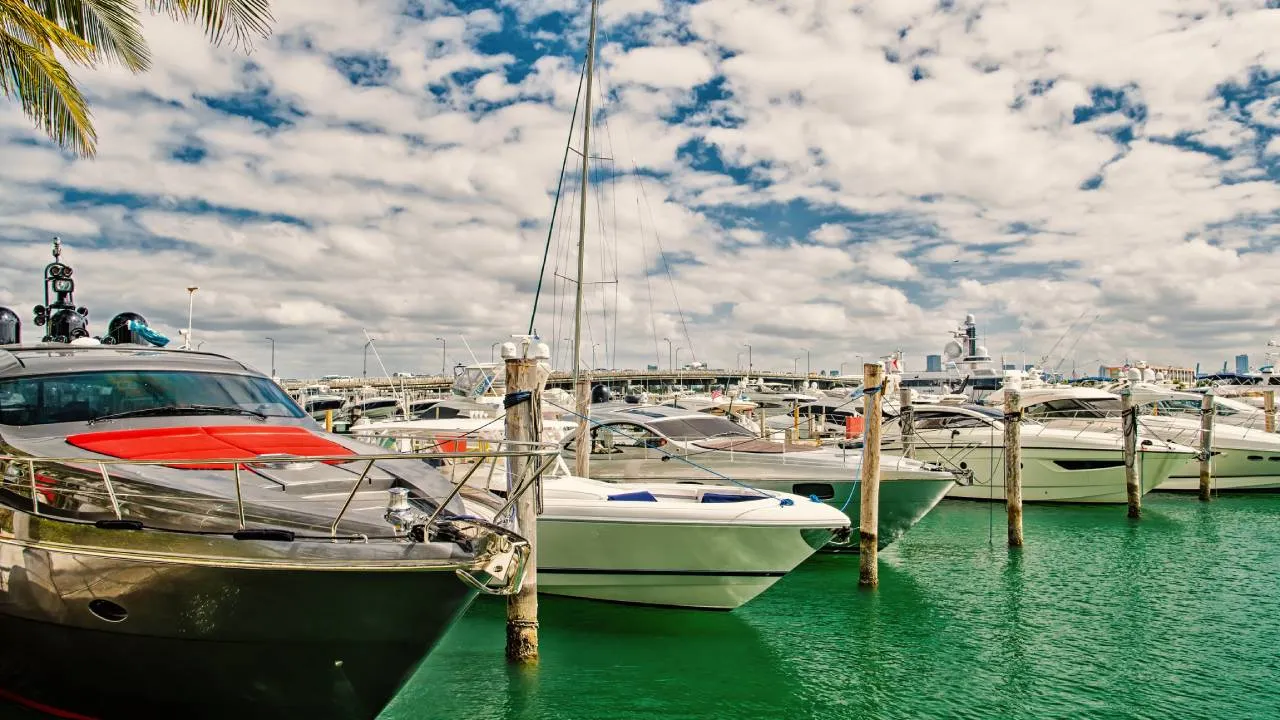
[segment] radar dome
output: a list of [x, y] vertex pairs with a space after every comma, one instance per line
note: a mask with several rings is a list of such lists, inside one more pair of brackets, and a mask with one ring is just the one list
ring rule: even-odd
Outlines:
[[962, 355], [963, 349], [959, 342], [952, 340], [944, 346], [943, 354], [946, 361], [952, 361], [958, 358]]
[[8, 308], [0, 307], [0, 345], [11, 344], [19, 344], [21, 341], [21, 321], [18, 314]]
[[966, 324], [975, 324], [975, 315], [971, 314], [966, 314], [965, 319]]
[[988, 357], [988, 352], [987, 347], [979, 345], [976, 349], [976, 355], [979, 357]]

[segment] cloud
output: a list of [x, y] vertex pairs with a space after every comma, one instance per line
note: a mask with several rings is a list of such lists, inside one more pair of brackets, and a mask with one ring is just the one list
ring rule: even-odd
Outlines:
[[[853, 6], [816, 0], [608, 0], [602, 6], [587, 214], [588, 342], [613, 365], [666, 364], [666, 337], [687, 357], [731, 367], [750, 342], [755, 366], [789, 367], [805, 348], [818, 368], [902, 348], [910, 356], [936, 352], [965, 312], [976, 312], [992, 352], [1044, 353], [1072, 324], [1073, 363], [1131, 358], [1212, 365], [1240, 351], [1260, 355], [1280, 309], [1269, 288], [1280, 267], [1280, 56], [1274, 46], [1280, 15], [1260, 2], [1221, 1], [1040, 4], [875, 0]], [[579, 215], [581, 112], [571, 128], [588, 18], [581, 0], [511, 2], [480, 10], [442, 2], [279, 0], [274, 35], [248, 55], [209, 46], [195, 28], [147, 17], [156, 69], [139, 77], [115, 68], [76, 72], [94, 102], [102, 156], [76, 162], [46, 144], [12, 104], [0, 107], [0, 303], [24, 309], [35, 302], [50, 235], [61, 235], [96, 330], [115, 312], [137, 309], [170, 334], [186, 324], [186, 285], [196, 283], [196, 338], [262, 367], [275, 336], [279, 370], [293, 376], [358, 371], [367, 328], [393, 370], [434, 371], [440, 361], [435, 337], [448, 337], [450, 360], [486, 359], [485, 346], [528, 328], [544, 251], [547, 264], [535, 326], [565, 360]], [[567, 139], [574, 144], [552, 228], [548, 229]]]

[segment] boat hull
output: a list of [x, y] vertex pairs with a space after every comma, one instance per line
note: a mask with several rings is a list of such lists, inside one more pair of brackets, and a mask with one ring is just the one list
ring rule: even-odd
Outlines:
[[731, 610], [765, 591], [830, 539], [834, 528], [808, 528], [781, 525], [687, 524], [626, 522], [542, 516], [538, 521], [539, 591], [550, 594], [626, 603]]
[[[1128, 502], [1122, 454], [1118, 451], [1082, 449], [1023, 447], [1022, 452], [1022, 496], [1024, 502], [1107, 504]], [[973, 484], [959, 484], [949, 492], [948, 497], [986, 501], [1005, 502], [1004, 466], [1002, 449], [997, 447], [990, 450], [981, 449], [966, 453], [962, 461], [973, 474]], [[1139, 462], [1141, 491], [1144, 495], [1166, 480], [1174, 469], [1186, 462], [1187, 454], [1167, 452], [1141, 452]], [[917, 451], [923, 459], [938, 452], [926, 449]], [[1069, 469], [1060, 463], [1075, 464], [1078, 469]]]
[[[57, 542], [56, 528], [44, 523], [39, 532], [13, 533], [14, 525], [34, 524], [31, 516], [6, 512], [0, 523], [0, 638], [0, 691], [94, 717], [258, 717], [373, 718], [472, 601], [475, 591], [462, 583], [448, 565], [407, 572], [403, 567], [320, 567], [299, 563], [232, 562], [225, 566], [201, 557], [185, 561], [173, 553], [114, 552], [100, 547], [80, 549]], [[127, 536], [143, 534], [115, 529], [101, 532]]]

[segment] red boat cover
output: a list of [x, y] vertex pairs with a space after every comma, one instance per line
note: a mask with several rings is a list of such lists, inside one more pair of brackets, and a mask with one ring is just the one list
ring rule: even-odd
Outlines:
[[[352, 451], [301, 427], [285, 426], [188, 426], [184, 427], [151, 428], [87, 433], [68, 436], [66, 442], [84, 450], [121, 459], [146, 460], [254, 459], [263, 454], [279, 454], [321, 456], [354, 455]], [[176, 463], [168, 466], [173, 468], [210, 470], [215, 469], [231, 470], [227, 465], [188, 463]]]

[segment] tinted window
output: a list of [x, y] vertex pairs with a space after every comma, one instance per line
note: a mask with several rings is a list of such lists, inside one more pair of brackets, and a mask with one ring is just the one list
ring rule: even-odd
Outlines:
[[303, 417], [304, 413], [280, 387], [263, 377], [174, 371], [105, 371], [82, 373], [26, 377], [0, 382], [0, 425], [39, 425], [64, 422], [84, 422], [103, 415], [177, 405], [208, 405], [240, 408], [276, 417]]
[[652, 423], [653, 428], [669, 438], [681, 440], [686, 440], [728, 436], [754, 436], [751, 432], [731, 421], [721, 417], [708, 416], [702, 417], [672, 418]]

